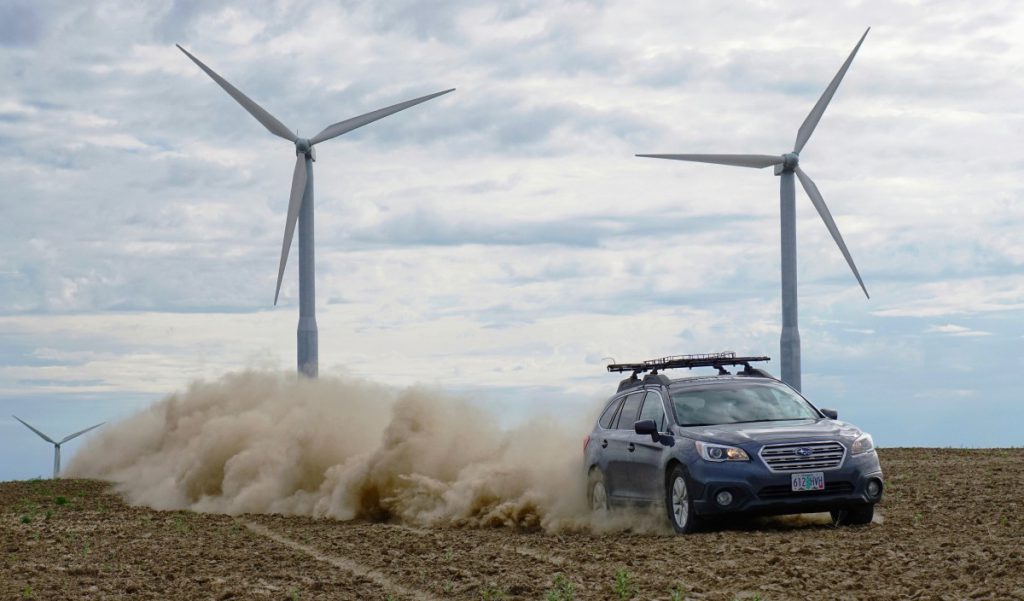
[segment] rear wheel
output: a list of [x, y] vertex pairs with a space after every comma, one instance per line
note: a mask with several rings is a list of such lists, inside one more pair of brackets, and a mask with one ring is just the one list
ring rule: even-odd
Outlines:
[[874, 504], [865, 504], [856, 506], [832, 510], [831, 513], [833, 524], [837, 526], [846, 525], [865, 525], [872, 522], [874, 511]]
[[696, 531], [700, 525], [700, 519], [696, 516], [693, 506], [693, 501], [686, 480], [685, 473], [681, 466], [675, 465], [670, 472], [666, 481], [665, 504], [669, 521], [677, 533], [690, 533]]
[[603, 475], [600, 470], [596, 468], [590, 471], [588, 485], [588, 500], [592, 511], [596, 513], [606, 513], [609, 509], [607, 491]]

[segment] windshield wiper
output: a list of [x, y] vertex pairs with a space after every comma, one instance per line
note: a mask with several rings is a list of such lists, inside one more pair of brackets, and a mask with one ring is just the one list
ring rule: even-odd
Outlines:
[[714, 425], [714, 426], [721, 425], [726, 425], [750, 423], [767, 422], [790, 421], [809, 419], [804, 417], [797, 417], [795, 418], [771, 419], [766, 419], [746, 420], [731, 422], [703, 423], [696, 423], [680, 424], [680, 427], [696, 427]]
[[767, 419], [744, 420], [742, 421], [729, 422], [721, 425], [735, 424], [750, 423], [767, 422], [790, 421], [800, 420], [809, 418], [796, 417], [796, 418]]

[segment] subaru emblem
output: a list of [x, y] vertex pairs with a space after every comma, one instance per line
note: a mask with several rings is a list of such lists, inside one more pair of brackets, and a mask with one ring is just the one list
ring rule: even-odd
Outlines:
[[806, 457], [812, 455], [812, 449], [806, 447], [802, 447], [796, 450], [796, 454], [802, 457]]

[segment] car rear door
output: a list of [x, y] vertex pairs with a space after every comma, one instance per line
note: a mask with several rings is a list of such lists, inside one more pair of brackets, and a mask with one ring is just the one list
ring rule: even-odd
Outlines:
[[633, 488], [631, 481], [631, 474], [633, 462], [631, 449], [634, 424], [639, 413], [640, 406], [645, 396], [645, 391], [637, 391], [627, 395], [620, 410], [613, 428], [603, 433], [601, 443], [604, 448], [602, 453], [606, 459], [605, 477], [608, 495], [624, 499], [635, 499], [637, 495]]
[[[630, 479], [630, 488], [637, 497], [654, 500], [660, 498], [663, 491], [662, 457], [667, 447], [659, 440], [652, 440], [651, 435], [639, 435], [633, 430], [627, 444], [627, 451], [631, 454]], [[666, 432], [666, 417], [662, 397], [659, 392], [651, 390], [646, 392], [642, 406], [636, 421], [651, 419], [658, 425], [658, 432]]]

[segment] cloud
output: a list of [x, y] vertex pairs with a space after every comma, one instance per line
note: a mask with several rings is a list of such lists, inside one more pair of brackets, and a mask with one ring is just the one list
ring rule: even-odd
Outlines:
[[925, 333], [934, 333], [945, 334], [953, 336], [992, 336], [991, 332], [976, 330], [963, 326], [952, 324], [947, 324], [943, 325], [934, 325], [929, 327]]

